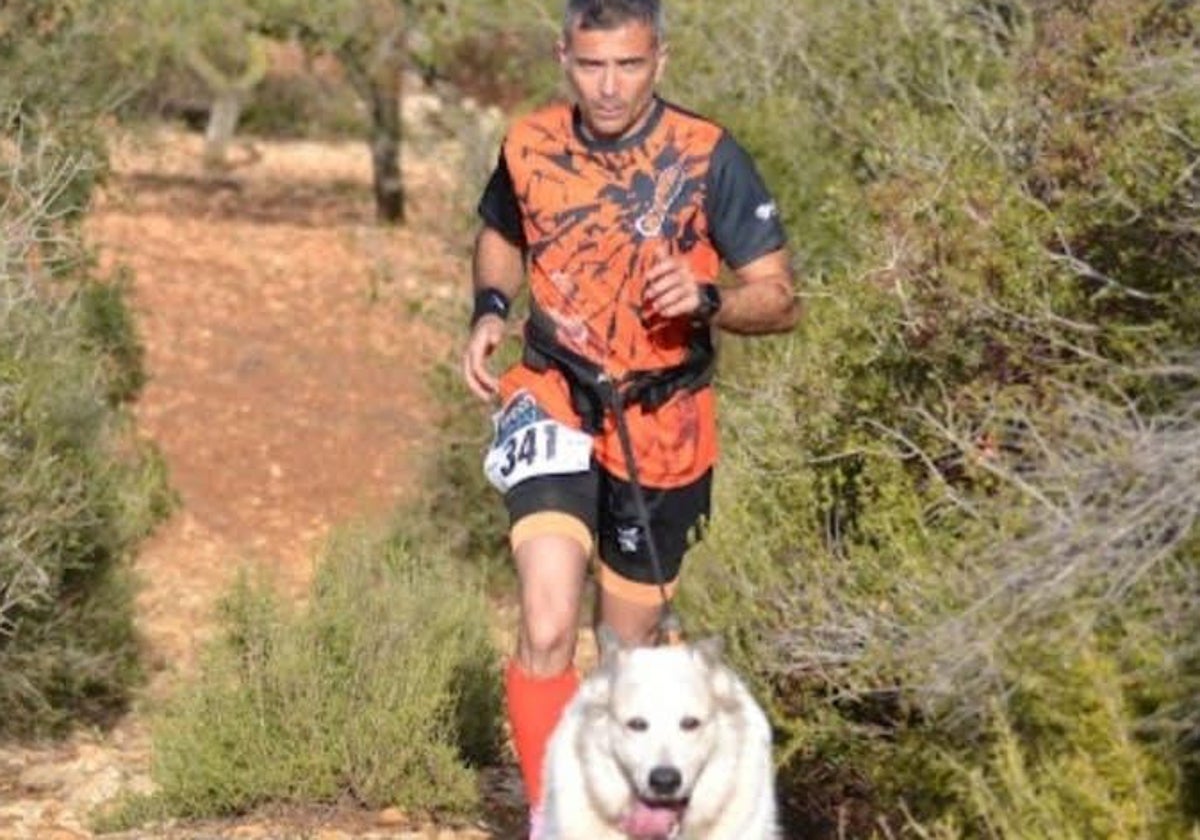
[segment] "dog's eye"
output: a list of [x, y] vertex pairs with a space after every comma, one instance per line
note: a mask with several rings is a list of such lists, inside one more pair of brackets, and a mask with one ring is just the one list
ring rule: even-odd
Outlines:
[[626, 723], [626, 727], [631, 730], [637, 732], [645, 732], [649, 727], [647, 720], [639, 717], [629, 719]]
[[695, 717], [689, 716], [681, 719], [680, 724], [680, 728], [684, 731], [693, 731], [697, 729], [701, 726], [701, 721]]

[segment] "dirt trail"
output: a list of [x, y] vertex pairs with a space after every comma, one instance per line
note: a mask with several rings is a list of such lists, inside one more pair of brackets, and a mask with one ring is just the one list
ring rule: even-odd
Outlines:
[[[388, 509], [413, 481], [413, 462], [429, 430], [429, 401], [422, 378], [447, 345], [446, 337], [407, 311], [410, 301], [447, 299], [462, 287], [465, 268], [427, 223], [415, 222], [405, 230], [385, 230], [372, 224], [369, 164], [363, 144], [259, 144], [254, 158], [219, 181], [196, 176], [197, 137], [173, 134], [153, 157], [144, 152], [118, 155], [118, 183], [95, 218], [93, 233], [107, 259], [128, 264], [136, 276], [134, 301], [144, 333], [150, 379], [137, 407], [138, 428], [163, 449], [183, 509], [145, 549], [138, 562], [148, 584], [141, 601], [145, 629], [159, 650], [185, 663], [194, 646], [190, 637], [218, 589], [243, 562], [265, 565], [278, 584], [297, 595], [307, 586], [314, 548], [333, 522]], [[453, 188], [432, 165], [409, 167], [409, 184], [422, 201]]]
[[[427, 302], [444, 303], [462, 290], [468, 266], [446, 241], [455, 167], [437, 155], [404, 162], [414, 218], [404, 230], [381, 230], [372, 221], [369, 160], [364, 144], [262, 143], [236, 151], [236, 166], [219, 180], [202, 175], [198, 136], [165, 131], [118, 148], [115, 177], [90, 225], [104, 264], [124, 263], [134, 271], [133, 299], [144, 341], [149, 382], [135, 409], [139, 430], [162, 449], [182, 506], [142, 549], [136, 564], [145, 585], [138, 602], [140, 627], [152, 652], [153, 680], [140, 705], [148, 708], [191, 668], [216, 598], [243, 565], [262, 567], [292, 596], [304, 593], [316, 549], [332, 525], [355, 517], [383, 515], [412, 488], [417, 453], [431, 441], [430, 406], [423, 375], [450, 350], [447, 330], [438, 328]], [[85, 733], [52, 748], [0, 751], [0, 837], [87, 838], [86, 810], [121, 790], [148, 786], [148, 741], [142, 714], [135, 712], [112, 733]], [[490, 837], [482, 830], [417, 830], [398, 815], [331, 814], [285, 816], [187, 828], [138, 837]]]

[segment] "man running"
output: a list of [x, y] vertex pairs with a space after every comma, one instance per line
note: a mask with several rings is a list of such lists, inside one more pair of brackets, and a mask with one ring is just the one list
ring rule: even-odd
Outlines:
[[[573, 666], [577, 624], [589, 562], [597, 555], [598, 616], [629, 645], [652, 640], [664, 600], [675, 590], [684, 554], [707, 520], [717, 445], [712, 375], [714, 327], [741, 335], [789, 331], [798, 320], [784, 231], [774, 203], [746, 152], [719, 126], [659, 98], [655, 92], [668, 58], [660, 0], [567, 0], [558, 56], [574, 101], [544, 108], [512, 125], [479, 206], [483, 224], [475, 243], [473, 274], [475, 305], [462, 368], [468, 386], [484, 401], [500, 400], [495, 437], [484, 467], [505, 498], [520, 589], [520, 635], [505, 678], [508, 715], [533, 817], [541, 798], [541, 767], [546, 741], [579, 682]], [[509, 306], [528, 276], [531, 314], [525, 326], [523, 359], [497, 379], [486, 363], [505, 335]], [[642, 531], [613, 407], [614, 382], [625, 399], [623, 415], [650, 515], [650, 535]], [[716, 285], [722, 261], [733, 271], [733, 283]], [[647, 547], [652, 538], [663, 568], [654, 570]]]

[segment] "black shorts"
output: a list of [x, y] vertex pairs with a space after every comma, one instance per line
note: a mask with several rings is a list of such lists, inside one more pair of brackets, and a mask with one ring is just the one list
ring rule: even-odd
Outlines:
[[[652, 566], [648, 544], [641, 528], [631, 484], [611, 474], [594, 461], [589, 472], [529, 478], [509, 490], [505, 500], [512, 525], [535, 513], [558, 512], [578, 519], [594, 537], [601, 562], [622, 578], [640, 584], [656, 585], [658, 581]], [[689, 547], [702, 538], [710, 515], [712, 476], [711, 468], [694, 482], [677, 488], [643, 488], [650, 519], [650, 525], [665, 583], [678, 578], [684, 556]]]

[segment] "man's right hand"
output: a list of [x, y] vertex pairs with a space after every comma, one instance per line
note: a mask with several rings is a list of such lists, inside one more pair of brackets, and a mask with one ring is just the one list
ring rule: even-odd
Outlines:
[[498, 395], [499, 381], [488, 369], [487, 362], [503, 339], [506, 329], [505, 321], [500, 316], [488, 314], [479, 319], [472, 331], [463, 355], [463, 373], [465, 381], [472, 392], [482, 400], [491, 402]]

